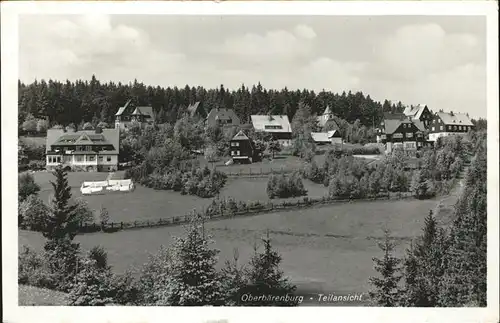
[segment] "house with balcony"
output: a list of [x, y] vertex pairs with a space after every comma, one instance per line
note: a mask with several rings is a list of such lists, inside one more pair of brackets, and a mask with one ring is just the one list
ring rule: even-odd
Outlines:
[[451, 113], [442, 112], [438, 112], [434, 114], [434, 115], [430, 123], [429, 134], [429, 141], [435, 142], [439, 137], [443, 137], [451, 135], [464, 135], [475, 128], [470, 118], [466, 114], [449, 112]]
[[131, 100], [128, 100], [124, 106], [119, 108], [119, 109], [115, 115], [115, 128], [123, 130], [129, 128], [132, 123], [137, 122], [143, 127], [154, 123], [155, 119], [153, 108], [150, 106], [141, 106], [133, 107], [131, 104]]
[[206, 126], [210, 127], [219, 126], [236, 126], [240, 125], [240, 119], [232, 109], [218, 108], [213, 108], [209, 113], [205, 121]]
[[118, 167], [119, 143], [119, 128], [111, 129], [76, 131], [65, 131], [62, 129], [50, 129], [47, 131], [46, 148], [46, 166], [47, 170], [51, 170], [57, 166], [61, 166], [69, 169], [73, 171], [116, 171]]
[[287, 115], [251, 115], [251, 119], [252, 125], [256, 132], [265, 132], [271, 136], [273, 140], [277, 140], [282, 146], [290, 146], [292, 142], [292, 131], [290, 123]]
[[417, 126], [414, 122], [405, 116], [399, 114], [390, 116], [386, 115], [378, 131], [378, 141], [385, 144], [385, 150], [386, 154], [390, 154], [397, 149], [401, 149], [411, 155], [415, 154], [417, 150], [427, 145], [427, 142], [421, 125]]

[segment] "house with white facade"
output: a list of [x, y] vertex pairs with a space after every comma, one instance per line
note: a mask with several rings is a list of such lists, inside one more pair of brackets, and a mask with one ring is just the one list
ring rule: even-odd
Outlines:
[[115, 128], [120, 129], [126, 129], [134, 122], [140, 123], [141, 127], [149, 124], [153, 124], [155, 120], [155, 117], [152, 106], [138, 106], [134, 108], [131, 104], [131, 100], [128, 100], [124, 106], [119, 108], [119, 109], [115, 115]]
[[434, 114], [434, 115], [430, 123], [429, 132], [429, 141], [436, 141], [440, 137], [452, 135], [463, 135], [470, 131], [474, 129], [474, 125], [471, 120], [466, 114], [449, 112], [451, 113], [442, 112], [438, 112]]
[[51, 170], [57, 166], [61, 166], [76, 171], [116, 171], [118, 167], [119, 143], [119, 128], [111, 129], [76, 131], [65, 131], [62, 129], [50, 129], [47, 131], [46, 150], [46, 166], [47, 170]]
[[252, 115], [251, 117], [252, 125], [256, 132], [265, 132], [271, 135], [273, 139], [278, 141], [281, 145], [286, 146], [290, 146], [292, 142], [292, 131], [290, 123], [287, 115]]

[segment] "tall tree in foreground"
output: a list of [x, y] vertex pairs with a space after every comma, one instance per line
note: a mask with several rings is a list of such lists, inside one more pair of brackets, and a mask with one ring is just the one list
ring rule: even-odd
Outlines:
[[156, 299], [156, 305], [191, 306], [218, 305], [223, 305], [224, 297], [220, 276], [216, 269], [218, 250], [212, 249], [208, 246], [211, 242], [206, 235], [202, 224], [199, 219], [194, 219], [188, 228], [186, 237], [177, 238], [173, 248], [173, 255], [169, 274], [165, 275], [162, 283], [164, 287], [157, 292]]
[[47, 240], [44, 247], [50, 264], [52, 272], [58, 276], [59, 288], [66, 291], [69, 288], [68, 283], [78, 270], [79, 260], [78, 256], [79, 250], [79, 244], [72, 242], [78, 230], [78, 215], [76, 211], [76, 205], [71, 205], [69, 202], [71, 198], [71, 189], [68, 182], [66, 173], [60, 166], [53, 171], [57, 181], [51, 183], [54, 189], [54, 195], [51, 201], [50, 210], [44, 222], [43, 235]]
[[439, 227], [431, 210], [429, 214], [426, 218], [422, 236], [418, 238], [415, 244], [407, 252], [407, 256], [404, 262], [405, 271], [404, 276], [405, 285], [403, 295], [404, 300], [402, 304], [406, 306], [429, 307], [433, 307], [438, 306], [438, 299], [440, 288], [440, 284], [444, 271], [444, 257], [446, 249], [446, 242], [444, 230]]
[[391, 240], [390, 233], [386, 229], [384, 242], [378, 244], [380, 249], [382, 250], [384, 254], [382, 258], [373, 258], [375, 265], [375, 270], [379, 273], [380, 277], [370, 277], [370, 283], [374, 287], [369, 293], [372, 302], [377, 305], [387, 307], [395, 307], [400, 305], [400, 290], [398, 285], [401, 278], [400, 272], [401, 268], [399, 267], [401, 260], [393, 256], [395, 244]]
[[[266, 237], [262, 239], [264, 246], [264, 251], [261, 253], [257, 252], [257, 248], [255, 248], [255, 253], [250, 262], [250, 266], [247, 271], [246, 275], [248, 278], [248, 285], [243, 289], [242, 293], [255, 296], [266, 295], [270, 295], [278, 297], [292, 297], [292, 293], [296, 290], [296, 286], [292, 285], [279, 267], [282, 259], [278, 252], [272, 248], [268, 233]], [[293, 301], [259, 300], [253, 301], [245, 301], [244, 305], [249, 306], [291, 306], [298, 305]]]
[[486, 283], [487, 265], [486, 261], [487, 247], [487, 229], [486, 225], [487, 211], [486, 150], [480, 149], [470, 168], [465, 189], [455, 207], [455, 218], [449, 236], [449, 246], [445, 261], [447, 266], [442, 281], [442, 287], [440, 297], [441, 306], [486, 306]]

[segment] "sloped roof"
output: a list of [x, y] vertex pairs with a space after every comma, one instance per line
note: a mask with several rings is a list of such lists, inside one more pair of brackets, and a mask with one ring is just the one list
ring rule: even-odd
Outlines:
[[439, 112], [435, 114], [441, 118], [444, 124], [447, 125], [459, 125], [472, 126], [474, 125], [470, 119], [466, 114], [460, 113], [452, 113]]
[[239, 123], [239, 119], [235, 112], [231, 109], [221, 108], [213, 108], [209, 113], [207, 116], [207, 119], [211, 119], [214, 118], [218, 120], [237, 120]]
[[328, 142], [332, 141], [329, 139], [329, 133], [325, 132], [311, 132], [311, 136], [314, 141], [317, 142]]
[[131, 100], [128, 100], [124, 106], [119, 108], [118, 112], [114, 115], [117, 116], [121, 116], [124, 112], [131, 102]]
[[333, 112], [331, 111], [331, 107], [328, 105], [325, 109], [323, 113], [323, 115], [332, 114]]
[[241, 130], [231, 139], [234, 140], [249, 140], [249, 137]]
[[137, 107], [131, 115], [140, 115], [145, 116], [149, 118], [154, 119], [154, 117], [153, 108], [150, 106], [139, 106], [141, 107]]
[[419, 129], [417, 130], [424, 131], [426, 130], [425, 126], [422, 121], [418, 120], [419, 119], [416, 119], [412, 120], [413, 124], [415, 124], [415, 126]]
[[404, 113], [407, 116], [419, 119], [426, 107], [426, 105], [420, 104], [416, 106], [410, 106], [405, 108]]
[[[292, 132], [289, 120], [287, 115], [251, 115], [251, 119], [253, 127], [258, 131], [288, 133]], [[282, 127], [278, 129], [266, 129], [266, 126]]]
[[47, 132], [47, 138], [46, 151], [50, 151], [52, 145], [63, 145], [67, 146], [80, 145], [113, 145], [114, 149], [113, 151], [108, 151], [108, 153], [119, 152], [119, 129], [102, 129], [102, 133], [95, 133], [95, 130], [87, 130], [70, 133], [66, 133], [61, 129], [49, 129]]

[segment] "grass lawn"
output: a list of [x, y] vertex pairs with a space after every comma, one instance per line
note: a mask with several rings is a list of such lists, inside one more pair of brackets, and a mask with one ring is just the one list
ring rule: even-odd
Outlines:
[[[276, 155], [274, 159], [271, 160], [265, 159], [259, 162], [248, 164], [234, 164], [226, 166], [224, 163], [228, 161], [231, 157], [226, 157], [215, 163], [217, 170], [230, 174], [249, 174], [268, 173], [272, 171], [276, 171], [285, 170], [285, 171], [296, 170], [302, 168], [305, 162], [301, 159], [295, 156]], [[207, 162], [204, 157], [200, 157], [200, 161], [201, 165], [208, 165], [211, 169], [212, 164]]]
[[[170, 191], [158, 191], [138, 185], [133, 193], [109, 193], [100, 195], [82, 196], [79, 189], [83, 181], [94, 181], [105, 180], [109, 173], [87, 172], [69, 172], [68, 177], [68, 182], [72, 189], [73, 198], [80, 197], [87, 201], [90, 208], [98, 211], [102, 206], [108, 209], [112, 222], [158, 219], [184, 215], [195, 209], [201, 209], [206, 207], [212, 202], [211, 198], [202, 198], [191, 195], [182, 195], [178, 192]], [[267, 177], [261, 178], [229, 178], [225, 186], [220, 193], [220, 197], [233, 198], [238, 201], [269, 201], [266, 191], [267, 185]], [[50, 182], [54, 180], [54, 176], [49, 172], [37, 172], [34, 179], [41, 187], [40, 198], [47, 203], [53, 192]], [[318, 198], [327, 194], [327, 188], [304, 179], [304, 184], [308, 192], [308, 196]], [[124, 172], [117, 172], [112, 178], [120, 178]], [[287, 200], [296, 200], [302, 198], [292, 198]]]
[[[401, 201], [390, 201], [361, 202], [270, 214], [208, 222], [206, 226], [209, 233], [213, 235], [216, 247], [220, 250], [220, 264], [232, 257], [234, 249], [238, 249], [241, 264], [247, 263], [253, 252], [253, 246], [269, 229], [273, 244], [279, 251], [283, 258], [282, 269], [302, 291], [334, 293], [365, 293], [369, 290], [368, 278], [374, 274], [372, 257], [382, 255], [377, 246], [377, 239], [382, 238], [384, 228], [390, 229], [398, 241], [397, 254], [402, 255], [410, 239], [421, 233], [424, 217], [435, 207], [436, 201], [399, 200]], [[126, 231], [110, 234], [96, 233], [77, 236], [76, 240], [80, 242], [83, 249], [87, 250], [96, 245], [102, 245], [108, 252], [109, 260], [117, 272], [122, 272], [130, 268], [136, 272], [148, 260], [148, 254], [156, 252], [163, 245], [170, 245], [174, 236], [182, 235], [184, 230], [182, 226]], [[19, 246], [27, 245], [39, 250], [43, 244], [43, 238], [39, 233], [20, 231]]]
[[45, 289], [24, 285], [19, 285], [18, 292], [18, 302], [19, 306], [63, 306], [68, 305], [68, 295], [64, 293], [56, 291]]

